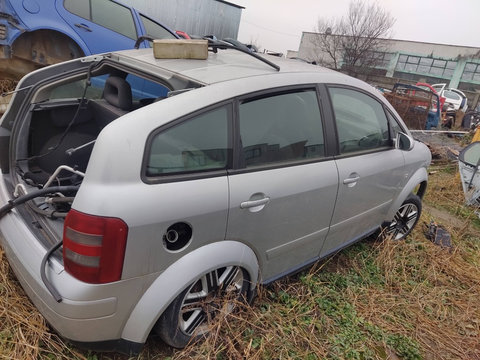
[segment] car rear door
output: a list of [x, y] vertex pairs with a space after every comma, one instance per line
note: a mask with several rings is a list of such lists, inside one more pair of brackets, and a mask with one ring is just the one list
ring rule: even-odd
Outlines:
[[149, 17], [144, 14], [134, 11], [140, 25], [140, 28], [142, 33], [155, 39], [175, 39], [179, 37], [172, 31], [168, 29]]
[[237, 129], [237, 143], [238, 155], [236, 169], [229, 173], [230, 204], [226, 239], [243, 241], [255, 250], [260, 262], [262, 281], [267, 282], [316, 260], [328, 230], [335, 201], [338, 183], [337, 169], [333, 158], [328, 156], [325, 128], [321, 114], [316, 89], [312, 87], [257, 95], [242, 99], [238, 104]]
[[56, 9], [60, 15], [84, 41], [92, 54], [101, 53], [114, 50], [133, 49], [135, 42], [139, 35], [133, 12], [127, 7], [110, 0], [87, 0], [83, 1], [73, 0], [56, 0]]
[[339, 154], [336, 159], [339, 176], [339, 187], [337, 199], [329, 234], [321, 253], [321, 257], [331, 253], [371, 233], [378, 228], [381, 224], [393, 200], [400, 190], [405, 177], [404, 171], [404, 157], [401, 150], [395, 148], [388, 120], [382, 104], [370, 94], [354, 88], [333, 86], [328, 89], [332, 103], [338, 136]]
[[[185, 248], [189, 251], [207, 244], [224, 240], [227, 223], [229, 191], [227, 169], [230, 165], [232, 156], [231, 139], [232, 106], [229, 104], [201, 110], [169, 123], [153, 131], [148, 137], [143, 166], [143, 185], [138, 185], [141, 190], [124, 195], [127, 206], [119, 206], [119, 211], [125, 211], [124, 219], [132, 218], [128, 235], [136, 240], [128, 243], [123, 276], [136, 276], [162, 270], [175, 261], [185, 255]], [[139, 197], [142, 192], [143, 198]]]

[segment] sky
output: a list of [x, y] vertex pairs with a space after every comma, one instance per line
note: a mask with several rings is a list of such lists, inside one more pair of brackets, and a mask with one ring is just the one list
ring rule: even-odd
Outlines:
[[[227, 0], [230, 2], [245, 7], [242, 12], [239, 31], [238, 40], [247, 43], [254, 43], [262, 49], [286, 53], [287, 50], [298, 50], [301, 37], [303, 31], [309, 32], [313, 31], [319, 18], [341, 17], [347, 13], [350, 0]], [[392, 30], [392, 38], [398, 39], [466, 46], [480, 47], [480, 0], [379, 0], [375, 1], [392, 15], [396, 20]]]

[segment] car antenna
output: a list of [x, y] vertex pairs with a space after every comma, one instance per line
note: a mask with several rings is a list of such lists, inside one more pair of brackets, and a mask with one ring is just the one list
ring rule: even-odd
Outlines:
[[225, 42], [220, 40], [213, 40], [213, 39], [209, 37], [205, 37], [204, 39], [208, 40], [208, 47], [216, 54], [218, 49], [231, 49], [239, 51], [249, 55], [263, 62], [272, 67], [277, 71], [280, 71], [280, 67], [276, 64], [260, 56], [255, 53], [238, 47]]

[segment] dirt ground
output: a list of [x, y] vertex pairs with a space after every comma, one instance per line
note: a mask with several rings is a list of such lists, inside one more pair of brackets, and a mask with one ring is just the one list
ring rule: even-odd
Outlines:
[[462, 150], [465, 145], [463, 144], [464, 138], [463, 140], [464, 135], [455, 135], [443, 133], [425, 132], [415, 131], [411, 133], [415, 139], [425, 143], [431, 150], [433, 159], [441, 159], [456, 160], [456, 156], [458, 155], [458, 152]]
[[16, 86], [17, 82], [12, 80], [4, 79], [0, 79], [0, 117], [6, 110], [9, 102], [11, 98], [11, 95], [6, 95], [5, 97], [3, 94], [14, 90]]

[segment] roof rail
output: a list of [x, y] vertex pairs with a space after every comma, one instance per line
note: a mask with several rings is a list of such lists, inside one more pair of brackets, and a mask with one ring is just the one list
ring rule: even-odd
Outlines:
[[[208, 40], [208, 47], [216, 54], [218, 49], [231, 49], [236, 50], [249, 55], [265, 63], [273, 68], [277, 71], [280, 71], [280, 67], [276, 64], [266, 59], [247, 49], [232, 45], [232, 44], [222, 40], [218, 40], [213, 36], [207, 36], [202, 39]], [[134, 48], [139, 50], [140, 43], [146, 40], [151, 41], [155, 40], [152, 36], [145, 35], [141, 35], [143, 36], [138, 37], [135, 43]]]
[[236, 50], [249, 55], [265, 63], [273, 68], [277, 71], [280, 71], [280, 67], [276, 64], [260, 56], [255, 53], [233, 45], [224, 41], [218, 40], [212, 40], [211, 38], [207, 37], [204, 39], [208, 40], [208, 47], [216, 54], [218, 49], [231, 49]]

